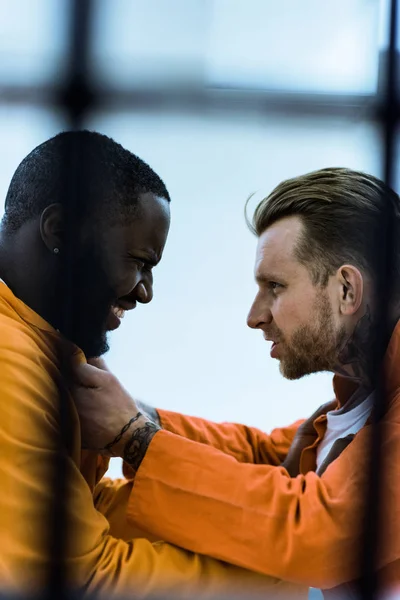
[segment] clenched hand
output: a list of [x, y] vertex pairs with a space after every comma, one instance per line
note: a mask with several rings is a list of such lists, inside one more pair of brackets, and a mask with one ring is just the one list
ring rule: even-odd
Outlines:
[[73, 374], [74, 384], [72, 388], [72, 393], [80, 419], [82, 435], [82, 446], [108, 456], [120, 456], [137, 471], [152, 439], [160, 427], [140, 411], [135, 401], [111, 372], [106, 367], [102, 360], [97, 359], [87, 363], [83, 363], [73, 366]]

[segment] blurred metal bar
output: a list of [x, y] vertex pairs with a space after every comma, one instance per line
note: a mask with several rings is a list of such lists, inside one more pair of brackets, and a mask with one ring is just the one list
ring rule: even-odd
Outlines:
[[66, 80], [63, 86], [58, 90], [50, 87], [49, 101], [53, 104], [57, 102], [64, 111], [67, 121], [67, 126], [69, 130], [82, 128], [87, 112], [93, 108], [95, 96], [92, 90], [90, 71], [91, 30], [93, 6], [93, 0], [71, 0], [70, 45], [66, 74]]
[[394, 187], [396, 182], [394, 172], [395, 170], [396, 156], [395, 144], [399, 102], [398, 101], [398, 87], [399, 83], [398, 76], [398, 55], [397, 50], [398, 28], [398, 7], [397, 0], [391, 0], [389, 49], [388, 52], [387, 77], [386, 105], [383, 117], [384, 127], [384, 181], [390, 187]]
[[[221, 108], [228, 111], [250, 111], [259, 110], [298, 115], [350, 115], [361, 119], [376, 118], [379, 101], [377, 94], [334, 94], [310, 93], [305, 91], [287, 92], [280, 92], [265, 90], [248, 90], [237, 88], [207, 88], [185, 89], [174, 88], [148, 89], [105, 87], [100, 86], [84, 91], [87, 101], [101, 110], [148, 110], [152, 111], [167, 110], [182, 110], [190, 112]], [[38, 87], [32, 86], [0, 85], [0, 104], [27, 104], [54, 108], [54, 98], [59, 92], [56, 88], [50, 85]], [[400, 115], [400, 106], [396, 112]], [[65, 98], [61, 104], [65, 106]]]
[[[59, 389], [60, 430], [59, 450], [54, 459], [53, 471], [53, 513], [49, 519], [50, 535], [50, 564], [47, 595], [49, 599], [66, 599], [68, 595], [68, 576], [65, 560], [65, 554], [68, 534], [67, 507], [69, 499], [68, 492], [68, 449], [72, 435], [72, 424], [69, 403], [68, 384], [69, 366], [60, 355], [61, 370], [65, 384]], [[68, 62], [65, 83], [57, 90], [52, 99], [64, 112], [66, 120], [66, 130], [77, 130], [82, 128], [87, 112], [92, 105], [94, 99], [91, 92], [89, 73], [90, 32], [92, 5], [91, 0], [71, 0]], [[73, 276], [72, 268], [74, 247], [72, 242], [76, 237], [69, 232], [76, 232], [76, 207], [81, 200], [82, 181], [85, 176], [85, 164], [78, 145], [67, 151], [63, 161], [65, 168], [63, 175], [64, 181], [63, 186], [64, 196], [61, 200], [63, 207], [66, 233], [63, 247], [60, 257], [60, 265], [57, 284], [57, 299], [61, 312], [60, 329], [66, 338], [70, 338]]]
[[[384, 492], [382, 488], [382, 472], [384, 468], [384, 460], [396, 460], [396, 457], [384, 457], [382, 451], [383, 434], [380, 422], [386, 410], [387, 404], [385, 389], [384, 375], [381, 371], [381, 354], [387, 346], [387, 334], [390, 329], [389, 314], [392, 288], [391, 273], [391, 263], [393, 259], [394, 239], [394, 215], [392, 218], [392, 207], [388, 205], [384, 234], [381, 240], [377, 240], [377, 248], [382, 266], [381, 281], [377, 282], [378, 292], [379, 333], [376, 348], [372, 350], [375, 359], [376, 371], [375, 377], [376, 385], [371, 445], [369, 449], [370, 455], [370, 467], [366, 501], [364, 538], [361, 550], [362, 568], [362, 578], [360, 584], [360, 597], [364, 600], [375, 600], [379, 593], [379, 584], [376, 568], [379, 549], [385, 542], [381, 535], [382, 503]], [[380, 115], [383, 131], [383, 179], [388, 186], [395, 188], [396, 132], [398, 121], [398, 78], [397, 41], [398, 9], [397, 0], [391, 0], [389, 26], [390, 30], [386, 77], [384, 81], [385, 93]]]

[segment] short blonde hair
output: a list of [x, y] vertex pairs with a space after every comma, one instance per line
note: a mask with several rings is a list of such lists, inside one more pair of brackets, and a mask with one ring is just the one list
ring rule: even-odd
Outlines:
[[282, 182], [265, 198], [256, 206], [252, 221], [247, 220], [250, 229], [258, 236], [274, 223], [285, 217], [298, 216], [302, 220], [304, 229], [295, 249], [297, 259], [310, 269], [314, 284], [325, 286], [330, 278], [342, 264], [349, 263], [369, 274], [378, 282], [382, 263], [382, 249], [388, 241], [388, 230], [392, 231], [391, 280], [399, 288], [400, 278], [400, 200], [398, 195], [380, 180], [368, 174], [343, 168], [327, 168]]

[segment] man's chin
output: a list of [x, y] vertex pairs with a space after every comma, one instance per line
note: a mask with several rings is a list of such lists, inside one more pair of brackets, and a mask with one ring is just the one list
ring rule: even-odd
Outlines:
[[87, 358], [97, 358], [102, 356], [108, 352], [110, 348], [106, 336], [105, 336], [101, 343], [99, 343], [91, 348], [89, 352], [86, 354]]
[[290, 363], [281, 360], [279, 366], [279, 370], [283, 377], [289, 380], [297, 380], [309, 375], [317, 373], [325, 372], [329, 372], [334, 370], [324, 363], [306, 364], [298, 362], [296, 365], [294, 362]]
[[288, 380], [297, 380], [302, 378], [307, 375], [311, 374], [313, 371], [302, 366], [298, 364], [290, 364], [283, 360], [280, 360], [279, 367], [280, 372], [283, 377]]
[[109, 344], [107, 338], [107, 334], [105, 331], [102, 335], [95, 338], [81, 338], [75, 342], [85, 355], [87, 359], [93, 358], [97, 358], [103, 355], [109, 351]]

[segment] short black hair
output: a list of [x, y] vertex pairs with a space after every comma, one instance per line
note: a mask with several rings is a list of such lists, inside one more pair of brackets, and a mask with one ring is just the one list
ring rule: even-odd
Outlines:
[[145, 162], [109, 137], [94, 131], [83, 130], [79, 131], [65, 131], [39, 145], [24, 158], [13, 175], [6, 198], [3, 225], [6, 231], [15, 232], [25, 223], [40, 216], [45, 208], [54, 203], [68, 201], [68, 183], [72, 176], [72, 169], [80, 168], [81, 174], [74, 192], [69, 192], [76, 194], [74, 210], [79, 211], [78, 219], [118, 219], [134, 213], [138, 198], [141, 194], [149, 192], [170, 201], [170, 197], [163, 181]]

